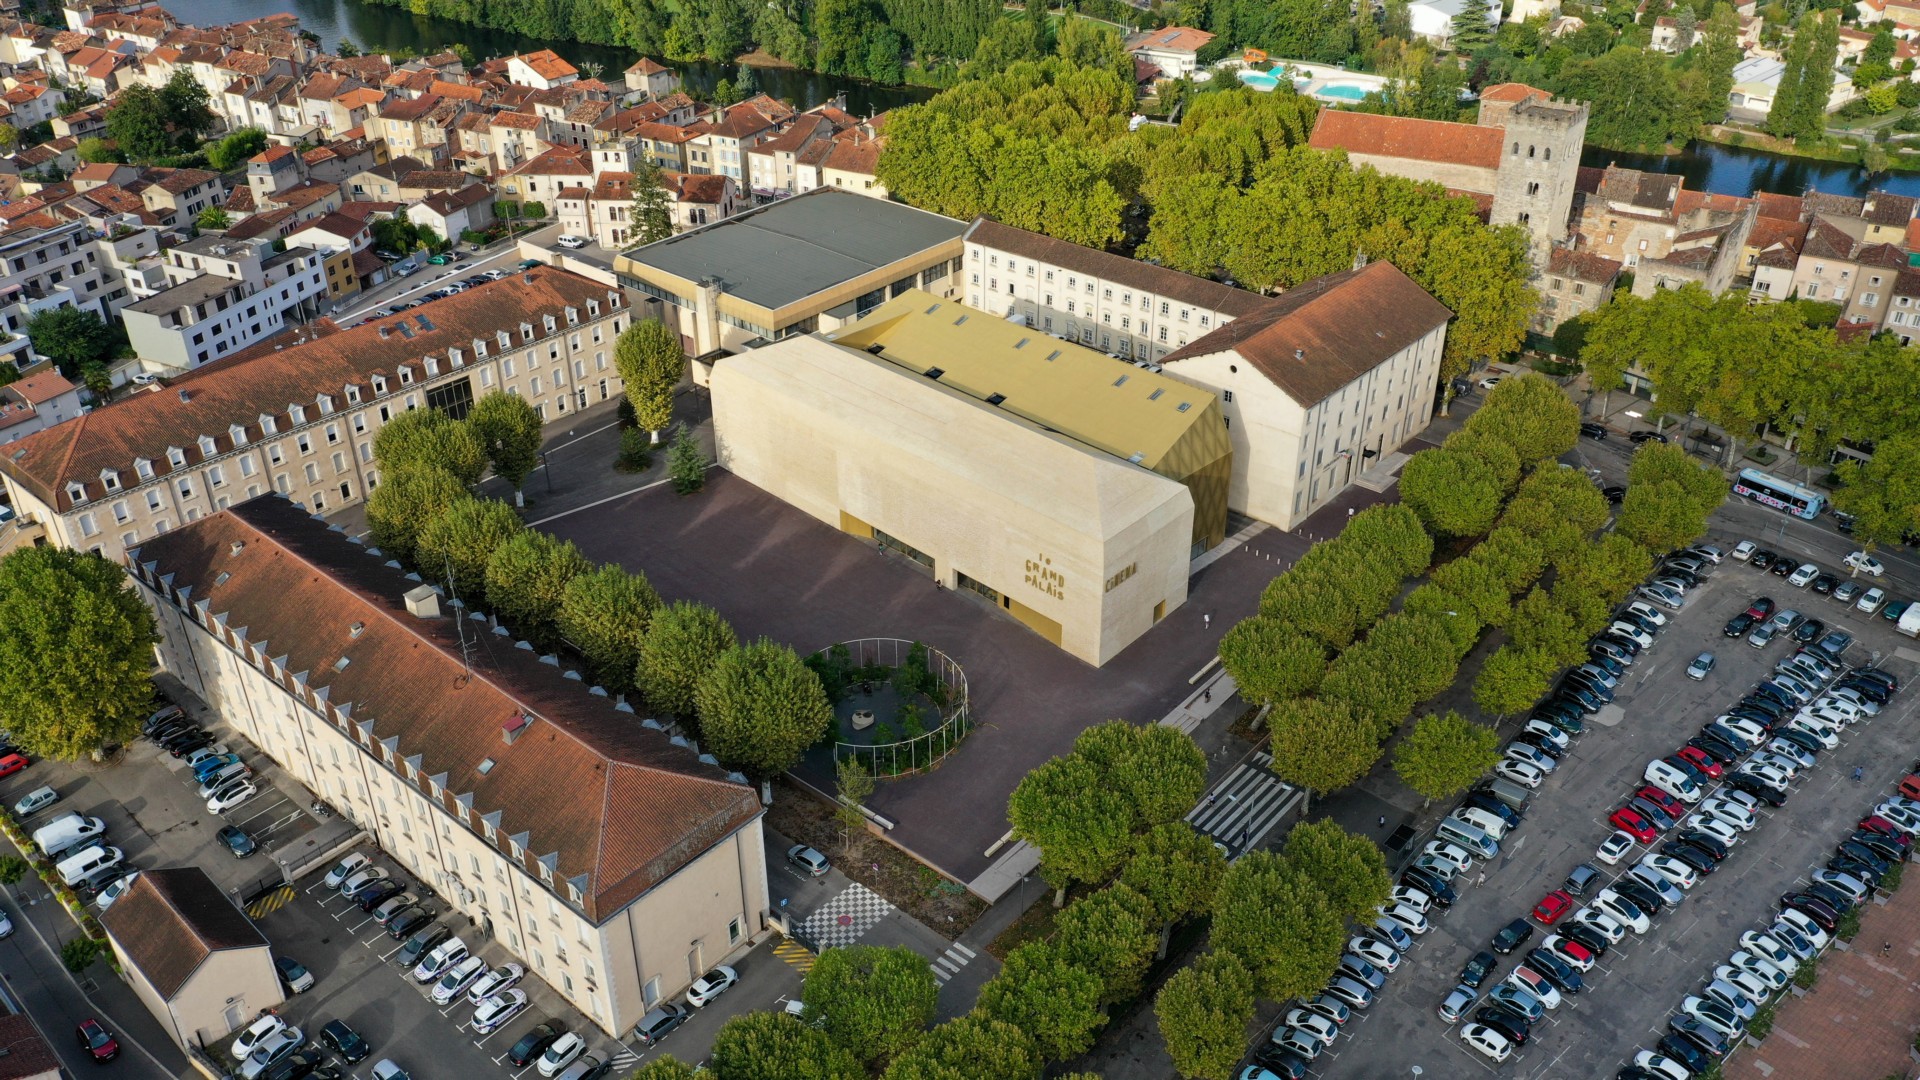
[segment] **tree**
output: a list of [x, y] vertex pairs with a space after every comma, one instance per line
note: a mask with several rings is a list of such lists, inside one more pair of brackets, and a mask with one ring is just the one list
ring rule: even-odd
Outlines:
[[1495, 729], [1468, 721], [1455, 711], [1449, 710], [1443, 714], [1428, 714], [1416, 722], [1394, 751], [1394, 768], [1401, 781], [1428, 801], [1449, 798], [1465, 790], [1500, 759], [1499, 736]]
[[210, 96], [204, 85], [186, 68], [178, 68], [160, 89], [158, 95], [175, 138], [184, 146], [191, 146], [214, 127], [218, 121], [210, 106]]
[[171, 147], [167, 109], [158, 90], [143, 84], [135, 84], [122, 89], [105, 115], [106, 130], [121, 152], [136, 162], [149, 162], [167, 154]]
[[1513, 715], [1526, 709], [1546, 693], [1552, 676], [1559, 666], [1553, 658], [1538, 650], [1519, 648], [1509, 643], [1488, 657], [1474, 683], [1473, 691], [1475, 703], [1483, 712], [1498, 716]]
[[1543, 588], [1535, 587], [1515, 605], [1514, 611], [1505, 628], [1510, 642], [1523, 649], [1537, 650], [1563, 664], [1577, 663], [1584, 655], [1584, 630], [1567, 611], [1554, 602], [1550, 594]]
[[[1031, 1038], [1014, 1025], [976, 1015], [968, 1015], [935, 1027], [927, 1036], [893, 1061], [881, 1080], [1032, 1080], [1043, 1064]], [[723, 1075], [715, 1080], [733, 1080]]]
[[643, 1064], [629, 1076], [628, 1080], [704, 1080], [709, 1075], [703, 1070], [681, 1062], [669, 1054], [652, 1059]]
[[847, 1050], [833, 1042], [826, 1033], [783, 1012], [757, 1011], [743, 1013], [730, 1018], [716, 1034], [706, 1065], [716, 1080], [863, 1080], [865, 1073]]
[[581, 654], [595, 682], [612, 693], [623, 694], [631, 690], [649, 620], [662, 601], [643, 574], [609, 563], [573, 578], [565, 586], [555, 623], [563, 637]]
[[217, 206], [209, 206], [200, 212], [195, 219], [196, 228], [206, 231], [218, 231], [228, 229], [232, 223], [231, 217], [225, 210]]
[[1100, 999], [1105, 1005], [1127, 1000], [1138, 994], [1157, 947], [1159, 932], [1151, 901], [1124, 884], [1114, 884], [1077, 900], [1056, 916], [1054, 944], [1064, 960], [1094, 974], [1102, 983]]
[[834, 712], [816, 673], [804, 664], [790, 647], [765, 639], [721, 653], [695, 686], [695, 701], [703, 740], [724, 766], [764, 781], [794, 766], [806, 749], [822, 739], [833, 728]]
[[[431, 522], [445, 514], [455, 504], [471, 497], [457, 479], [446, 470], [425, 464], [409, 464], [384, 471], [383, 481], [367, 499], [366, 510], [372, 544], [382, 552], [405, 563], [416, 565], [418, 536]], [[429, 573], [437, 568], [427, 567]]]
[[1100, 1008], [1102, 981], [1088, 970], [1067, 961], [1053, 944], [1035, 940], [1012, 950], [1006, 957], [1001, 971], [980, 990], [973, 1014], [984, 1019], [1006, 1023], [1028, 1034], [1038, 1052], [1047, 1061], [1066, 1061], [1087, 1052], [1107, 1018]]
[[803, 991], [807, 1019], [860, 1061], [868, 1064], [893, 1058], [922, 1036], [935, 1015], [939, 986], [925, 960], [906, 946], [882, 947], [856, 944], [823, 950], [806, 976]]
[[684, 423], [679, 426], [669, 451], [668, 472], [676, 493], [683, 495], [695, 493], [704, 487], [707, 464], [703, 452], [687, 427]]
[[423, 577], [437, 585], [450, 585], [455, 596], [471, 607], [486, 603], [486, 566], [495, 551], [525, 527], [512, 508], [497, 500], [465, 498], [456, 501], [426, 523], [414, 536], [414, 563]]
[[76, 975], [83, 973], [109, 949], [100, 940], [84, 935], [65, 942], [61, 947], [60, 954], [63, 965], [72, 973]]
[[1905, 537], [1920, 532], [1920, 435], [1901, 435], [1876, 442], [1872, 459], [1863, 463], [1851, 458], [1842, 459], [1835, 470], [1839, 484], [1833, 495], [1834, 508], [1854, 516], [1853, 535], [1860, 543], [1873, 546], [1891, 546], [1903, 543]]
[[1323, 645], [1312, 638], [1297, 632], [1278, 619], [1256, 614], [1236, 624], [1223, 636], [1218, 651], [1224, 669], [1233, 678], [1243, 699], [1258, 704], [1271, 704], [1312, 692], [1326, 672], [1328, 661]]
[[1210, 903], [1226, 866], [1225, 857], [1211, 839], [1183, 820], [1160, 824], [1137, 839], [1133, 854], [1122, 870], [1120, 881], [1136, 890], [1152, 904], [1161, 925], [1160, 956], [1164, 957], [1171, 925], [1204, 912]]
[[1282, 853], [1289, 865], [1303, 872], [1318, 885], [1338, 913], [1360, 922], [1388, 900], [1393, 884], [1378, 844], [1348, 831], [1329, 818], [1295, 825], [1289, 833]]
[[634, 679], [650, 706], [689, 721], [695, 714], [695, 688], [720, 655], [738, 645], [733, 629], [711, 607], [683, 600], [657, 609], [649, 621]]
[[1310, 797], [1342, 788], [1366, 775], [1381, 754], [1379, 719], [1361, 714], [1343, 702], [1325, 699], [1301, 699], [1276, 707], [1270, 719], [1272, 771], [1282, 779], [1306, 791]]
[[1465, 428], [1506, 442], [1517, 454], [1524, 468], [1529, 470], [1572, 449], [1578, 439], [1579, 409], [1554, 382], [1541, 375], [1530, 373], [1503, 379], [1488, 395], [1484, 403], [1466, 422]]
[[542, 647], [551, 647], [556, 636], [553, 624], [571, 580], [592, 570], [592, 565], [570, 541], [560, 541], [537, 530], [523, 530], [502, 543], [488, 560], [486, 575], [487, 597], [498, 618], [526, 640]]
[[836, 760], [837, 799], [834, 813], [845, 838], [843, 850], [851, 850], [854, 836], [866, 828], [866, 818], [861, 808], [867, 798], [871, 796], [875, 788], [875, 781], [865, 762], [857, 755], [850, 755]]
[[664, 186], [660, 170], [651, 159], [642, 158], [635, 166], [629, 187], [632, 194], [630, 247], [637, 247], [671, 237], [675, 231], [671, 200]]
[[1214, 951], [1236, 957], [1251, 972], [1258, 997], [1276, 1001], [1315, 993], [1336, 970], [1346, 938], [1343, 919], [1323, 891], [1308, 876], [1279, 855], [1264, 850], [1247, 853], [1229, 867], [1215, 900], [1210, 942]]
[[1429, 529], [1439, 534], [1456, 537], [1480, 536], [1490, 529], [1498, 515], [1504, 493], [1500, 479], [1480, 457], [1445, 449], [1428, 449], [1415, 454], [1404, 465], [1400, 486], [1403, 502], [1418, 513]]
[[135, 736], [151, 698], [152, 645], [158, 641], [152, 612], [128, 586], [125, 571], [97, 555], [51, 546], [18, 548], [0, 561], [0, 703], [15, 741], [34, 756], [69, 761]]
[[98, 137], [90, 137], [80, 140], [75, 153], [84, 163], [125, 163], [126, 155], [107, 141]]
[[686, 359], [678, 332], [656, 319], [643, 319], [634, 323], [617, 338], [614, 353], [615, 364], [624, 384], [624, 393], [634, 412], [635, 424], [651, 432], [653, 444], [659, 444], [661, 431], [671, 424], [674, 393], [685, 371]]
[[1674, 481], [1662, 481], [1652, 484], [1629, 484], [1615, 530], [1656, 554], [1664, 554], [1691, 543], [1705, 532], [1706, 516], [1684, 487]]
[[88, 363], [106, 358], [112, 349], [113, 337], [109, 328], [94, 310], [67, 306], [42, 309], [27, 320], [25, 330], [34, 351], [53, 362], [62, 374], [70, 379], [77, 378], [80, 369]]
[[216, 171], [227, 172], [241, 167], [251, 158], [265, 150], [268, 144], [267, 134], [259, 128], [249, 127], [240, 129], [220, 140], [207, 145], [206, 153], [209, 166]]
[[1716, 470], [1699, 465], [1678, 445], [1650, 441], [1635, 451], [1628, 470], [1628, 485], [1653, 484], [1670, 481], [1678, 484], [1697, 506], [1703, 518], [1717, 509], [1726, 500], [1729, 490], [1726, 478]]
[[742, 96], [731, 81], [723, 78], [717, 82], [711, 94], [712, 103], [718, 107], [725, 108], [738, 104], [742, 100]]
[[1493, 41], [1495, 27], [1489, 22], [1489, 15], [1496, 15], [1487, 0], [1466, 0], [1461, 10], [1453, 17], [1452, 26], [1451, 45], [1456, 52], [1463, 55], [1472, 53]]
[[1134, 72], [1131, 56], [1127, 53], [1120, 35], [1113, 28], [1094, 20], [1070, 15], [1056, 27], [1056, 53], [1074, 67], [1099, 69], [1131, 80]]
[[486, 466], [486, 448], [472, 429], [436, 409], [426, 408], [406, 411], [385, 424], [376, 434], [373, 445], [376, 460], [384, 474], [408, 465], [421, 464], [438, 467], [452, 474], [463, 485], [470, 486], [478, 482]]
[[1151, 724], [1138, 725], [1116, 720], [1094, 725], [1082, 731], [1074, 743], [1074, 754], [1095, 764], [1101, 770], [1103, 786], [1127, 798], [1133, 817], [1131, 830], [1137, 833], [1185, 817], [1205, 787], [1206, 756], [1189, 735], [1167, 725]]
[[1256, 1002], [1254, 976], [1235, 955], [1217, 950], [1173, 974], [1156, 997], [1155, 1010], [1168, 1053], [1179, 1075], [1197, 1080], [1228, 1076], [1245, 1055], [1248, 1023], [1253, 1019]]
[[[103, 363], [95, 361], [84, 365], [80, 373], [82, 383], [97, 402], [105, 402], [112, 391], [112, 377], [110, 369]], [[8, 374], [5, 370], [0, 369], [0, 377]]]
[[496, 391], [483, 397], [475, 403], [466, 421], [484, 451], [496, 474], [513, 486], [515, 506], [524, 505], [522, 488], [526, 479], [538, 463], [543, 440], [541, 418], [533, 406], [520, 396]]
[[[18, 144], [20, 136], [18, 128], [10, 124], [0, 123], [0, 150], [11, 152]], [[82, 140], [83, 144], [87, 140]]]
[[1083, 757], [1071, 754], [1054, 758], [1027, 773], [1010, 797], [1008, 815], [1014, 835], [1040, 849], [1042, 871], [1056, 888], [1055, 906], [1062, 904], [1067, 887], [1073, 882], [1094, 883], [1106, 880], [1124, 860], [1133, 835], [1133, 811], [1123, 795], [1104, 786], [1101, 768]]
[[1512, 494], [1521, 479], [1521, 463], [1515, 450], [1503, 440], [1485, 433], [1462, 428], [1449, 435], [1443, 444], [1443, 449], [1456, 454], [1462, 454], [1479, 462], [1497, 482], [1502, 498]]

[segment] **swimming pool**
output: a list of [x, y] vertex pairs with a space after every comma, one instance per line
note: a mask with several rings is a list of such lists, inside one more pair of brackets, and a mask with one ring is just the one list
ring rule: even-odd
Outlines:
[[1239, 74], [1240, 82], [1248, 88], [1261, 91], [1271, 91], [1277, 87], [1279, 80], [1273, 73], [1248, 70], [1242, 70]]
[[1369, 92], [1367, 88], [1352, 84], [1342, 83], [1328, 83], [1311, 92], [1316, 96], [1357, 102], [1363, 100]]

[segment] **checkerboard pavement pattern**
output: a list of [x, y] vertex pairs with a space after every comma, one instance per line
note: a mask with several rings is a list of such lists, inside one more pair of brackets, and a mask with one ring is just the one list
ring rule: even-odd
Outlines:
[[893, 905], [856, 881], [807, 917], [796, 930], [795, 936], [820, 951], [835, 947], [853, 944], [892, 910]]

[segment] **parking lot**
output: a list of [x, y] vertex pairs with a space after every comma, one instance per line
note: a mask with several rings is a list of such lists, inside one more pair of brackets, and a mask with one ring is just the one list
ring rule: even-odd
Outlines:
[[[1842, 731], [1842, 742], [1796, 779], [1784, 807], [1759, 811], [1760, 823], [1735, 846], [1729, 858], [1640, 936], [1630, 934], [1585, 975], [1586, 990], [1549, 1013], [1505, 1064], [1497, 1066], [1465, 1045], [1435, 1011], [1466, 963], [1504, 925], [1525, 915], [1579, 863], [1593, 863], [1607, 883], [1648, 850], [1638, 846], [1615, 867], [1594, 860], [1595, 847], [1613, 831], [1606, 816], [1638, 786], [1648, 761], [1670, 754], [1757, 682], [1795, 647], [1783, 638], [1761, 650], [1720, 632], [1725, 621], [1762, 594], [1857, 636], [1847, 660], [1856, 666], [1874, 660], [1908, 681], [1920, 654], [1886, 619], [1867, 615], [1730, 559], [1703, 583], [1621, 682], [1614, 705], [1591, 719], [1558, 770], [1541, 785], [1521, 827], [1502, 842], [1500, 856], [1454, 881], [1461, 895], [1451, 910], [1432, 910], [1433, 930], [1417, 943], [1374, 1005], [1314, 1063], [1315, 1075], [1345, 1077], [1408, 1076], [1414, 1066], [1437, 1076], [1607, 1077], [1664, 1034], [1667, 1019], [1738, 947], [1739, 934], [1770, 924], [1780, 895], [1828, 859], [1835, 845], [1914, 762], [1908, 729], [1920, 698], [1906, 686], [1879, 715]], [[1733, 503], [1716, 515], [1715, 542], [1728, 549], [1745, 534], [1845, 577], [1840, 561], [1854, 545], [1830, 529], [1778, 517], [1749, 504]], [[1912, 599], [1920, 582], [1896, 563], [1880, 584], [1895, 598]], [[1717, 654], [1717, 668], [1702, 682], [1685, 677], [1685, 667], [1703, 650]], [[1537, 928], [1533, 940], [1500, 962], [1494, 979], [1502, 978], [1550, 932]]]

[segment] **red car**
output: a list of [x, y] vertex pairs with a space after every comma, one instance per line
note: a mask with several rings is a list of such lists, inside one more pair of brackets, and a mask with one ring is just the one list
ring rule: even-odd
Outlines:
[[1551, 926], [1574, 906], [1570, 894], [1563, 890], [1556, 890], [1547, 894], [1536, 906], [1532, 916], [1543, 925]]
[[1659, 832], [1643, 815], [1629, 807], [1621, 807], [1612, 813], [1608, 820], [1615, 827], [1629, 834], [1642, 844], [1650, 844], [1658, 837]]
[[105, 1062], [116, 1058], [121, 1049], [115, 1037], [95, 1019], [86, 1019], [77, 1024], [77, 1035], [80, 1043], [96, 1062]]
[[1676, 751], [1676, 755], [1693, 764], [1712, 779], [1719, 779], [1723, 774], [1723, 768], [1720, 763], [1697, 747], [1685, 746]]
[[1869, 815], [1858, 822], [1858, 828], [1891, 837], [1905, 837], [1905, 833], [1888, 820], [1877, 815]]
[[1644, 798], [1677, 821], [1686, 815], [1687, 810], [1679, 801], [1667, 793], [1651, 785], [1646, 785], [1634, 793], [1636, 797]]
[[0, 758], [0, 777], [9, 776], [25, 769], [30, 763], [27, 757], [19, 753], [10, 753]]

